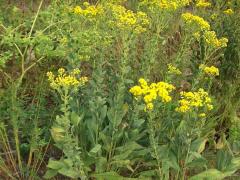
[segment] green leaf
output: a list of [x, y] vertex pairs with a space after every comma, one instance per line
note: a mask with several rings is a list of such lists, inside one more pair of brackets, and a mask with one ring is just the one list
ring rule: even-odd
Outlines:
[[63, 162], [54, 160], [49, 160], [49, 162], [47, 166], [49, 168], [56, 170], [58, 170], [65, 167], [65, 164]]
[[111, 137], [106, 134], [105, 134], [102, 132], [100, 132], [99, 135], [100, 139], [103, 141], [103, 145], [102, 148], [106, 150], [108, 153], [110, 151], [111, 147], [110, 142], [111, 144]]
[[202, 157], [202, 155], [196, 152], [190, 152], [188, 158], [187, 157], [186, 167], [187, 167], [191, 168], [190, 167], [194, 168], [198, 167], [202, 167], [206, 166], [207, 162], [207, 160], [206, 159]]
[[73, 163], [71, 159], [64, 159], [63, 161], [66, 166], [68, 167], [72, 167], [73, 165]]
[[232, 158], [232, 156], [228, 151], [224, 150], [219, 150], [217, 153], [217, 161], [216, 165], [218, 170], [223, 171], [230, 165]]
[[147, 170], [149, 171], [144, 171], [140, 172], [140, 174], [139, 178], [141, 178], [147, 180], [152, 180], [154, 176], [155, 178], [157, 175], [156, 170]]
[[240, 157], [236, 158], [233, 158], [229, 166], [224, 170], [224, 174], [227, 176], [231, 176], [233, 174], [238, 170], [240, 169]]
[[77, 113], [73, 112], [71, 114], [71, 122], [76, 128], [78, 126], [80, 122], [84, 117], [84, 112], [80, 117]]
[[206, 143], [208, 139], [204, 138], [198, 138], [200, 139], [196, 139], [196, 140], [192, 142], [190, 149], [192, 152], [196, 152], [201, 153], [204, 151]]
[[95, 163], [96, 167], [96, 173], [101, 173], [105, 171], [106, 171], [107, 165], [107, 159], [104, 157], [100, 157], [96, 159], [96, 165]]
[[58, 174], [58, 171], [56, 170], [50, 169], [49, 168], [43, 177], [45, 179], [51, 179]]
[[93, 174], [92, 177], [94, 177], [99, 180], [132, 180], [137, 178], [128, 178], [121, 176], [115, 172], [112, 171], [110, 172], [101, 173], [97, 174]]
[[189, 180], [204, 180], [202, 179], [207, 180], [220, 180], [224, 178], [225, 178], [224, 174], [220, 171], [216, 169], [211, 169], [207, 170], [201, 173], [190, 178]]
[[126, 167], [131, 165], [131, 161], [129, 160], [115, 160], [117, 161], [113, 161], [112, 160], [111, 165], [114, 165], [119, 168], [120, 167]]
[[177, 156], [171, 151], [170, 150], [168, 159], [169, 165], [169, 166], [173, 168], [178, 171], [179, 170], [180, 170], [179, 164], [178, 163]]
[[113, 157], [113, 160], [123, 160], [127, 159], [130, 155], [132, 153], [136, 150], [138, 149], [142, 149], [142, 146], [141, 146], [135, 142], [129, 142], [123, 146], [116, 148], [116, 150], [117, 154]]
[[105, 104], [101, 109], [101, 116], [100, 114], [101, 118], [100, 116], [101, 120], [104, 120], [107, 114], [107, 106]]
[[133, 122], [133, 127], [134, 127], [138, 128], [142, 126], [145, 121], [145, 119], [138, 119]]
[[63, 175], [71, 178], [78, 178], [79, 176], [79, 175], [78, 171], [75, 171], [71, 169], [65, 168], [63, 168], [58, 171], [58, 172]]
[[94, 145], [96, 146], [90, 150], [89, 154], [93, 155], [91, 154], [97, 154], [101, 149], [101, 145], [100, 144], [96, 144], [98, 145]]

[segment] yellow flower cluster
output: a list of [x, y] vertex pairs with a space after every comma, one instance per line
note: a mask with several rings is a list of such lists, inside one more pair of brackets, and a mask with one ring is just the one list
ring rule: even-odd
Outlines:
[[204, 34], [204, 38], [206, 42], [206, 43], [215, 48], [226, 47], [227, 47], [228, 39], [223, 37], [224, 38], [218, 39], [215, 32], [216, 31], [206, 31]]
[[154, 108], [153, 101], [157, 99], [158, 98], [160, 98], [162, 102], [166, 103], [172, 100], [171, 96], [168, 94], [171, 92], [176, 88], [172, 85], [165, 82], [151, 83], [149, 86], [146, 80], [142, 78], [140, 78], [139, 81], [140, 86], [134, 86], [130, 89], [130, 93], [131, 93], [137, 98], [142, 96], [145, 103], [146, 110], [151, 110]]
[[182, 13], [182, 17], [186, 22], [187, 24], [191, 25], [195, 25], [196, 28], [194, 32], [194, 36], [198, 41], [200, 38], [200, 31], [204, 32], [203, 33], [203, 37], [207, 44], [214, 48], [219, 48], [226, 47], [228, 42], [228, 39], [223, 37], [223, 38], [218, 39], [215, 31], [211, 31], [210, 28], [210, 24], [202, 18], [198, 16], [193, 15], [190, 13], [184, 13], [183, 15]]
[[99, 5], [95, 6], [94, 5], [90, 5], [88, 2], [85, 2], [83, 3], [84, 9], [80, 7], [82, 6], [77, 6], [73, 8], [73, 12], [76, 14], [82, 15], [88, 17], [93, 17], [103, 13], [103, 7]]
[[165, 0], [161, 0], [161, 2], [159, 4], [160, 9], [172, 10], [176, 10], [177, 8], [178, 7], [176, 2], [169, 1]]
[[136, 13], [130, 10], [128, 10], [124, 7], [120, 5], [109, 4], [111, 9], [115, 20], [111, 23], [114, 24], [119, 28], [122, 29], [132, 29], [136, 32], [139, 33], [144, 32], [146, 31], [146, 27], [149, 23], [149, 19], [146, 13], [140, 11]]
[[210, 24], [201, 17], [194, 15], [190, 13], [183, 13], [182, 16], [183, 20], [189, 25], [194, 25], [194, 26], [202, 31], [205, 30], [210, 30]]
[[203, 8], [212, 6], [211, 5], [211, 3], [206, 1], [207, 0], [198, 0], [196, 4], [196, 7], [202, 7]]
[[197, 92], [180, 92], [181, 98], [179, 101], [179, 105], [176, 109], [177, 113], [178, 112], [184, 113], [189, 112], [194, 109], [200, 110], [200, 114], [199, 115], [200, 117], [204, 117], [205, 115], [204, 111], [209, 111], [213, 109], [212, 101], [207, 92], [200, 88]]
[[183, 73], [178, 69], [178, 68], [174, 66], [170, 63], [169, 65], [168, 63], [168, 73], [170, 74], [174, 74], [179, 75]]
[[58, 73], [56, 77], [52, 72], [48, 72], [47, 74], [49, 82], [50, 82], [50, 86], [54, 89], [58, 90], [62, 88], [67, 89], [72, 89], [76, 90], [77, 89], [81, 86], [85, 85], [85, 84], [88, 80], [88, 78], [86, 77], [82, 77], [78, 78], [79, 74], [80, 74], [80, 70], [79, 69], [75, 69], [71, 72], [69, 73], [68, 74], [64, 68], [60, 68], [58, 71]]
[[198, 67], [208, 75], [213, 76], [219, 76], [219, 69], [214, 66], [209, 67], [202, 64]]
[[171, 10], [176, 10], [183, 7], [187, 5], [192, 1], [190, 0], [142, 0], [140, 4], [144, 6], [152, 8], [156, 8], [164, 10], [173, 11]]
[[[203, 33], [203, 37], [206, 43], [211, 47], [216, 48], [220, 48], [227, 47], [228, 39], [223, 37], [223, 38], [218, 39], [215, 31], [206, 31], [204, 32]], [[198, 32], [197, 32], [192, 35], [199, 41], [200, 37], [200, 33]]]
[[224, 14], [230, 15], [234, 13], [235, 12], [231, 9], [228, 9], [222, 12], [226, 13]]
[[209, 17], [213, 20], [215, 20], [218, 16], [218, 14], [216, 13], [214, 13]]

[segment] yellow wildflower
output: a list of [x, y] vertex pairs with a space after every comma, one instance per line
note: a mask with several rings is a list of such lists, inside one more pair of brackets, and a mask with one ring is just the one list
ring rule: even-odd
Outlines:
[[198, 29], [203, 30], [210, 30], [210, 24], [201, 17], [194, 15], [190, 13], [185, 13], [181, 15], [183, 16], [182, 17], [187, 24], [190, 25], [195, 25]]
[[79, 85], [81, 86], [85, 85], [88, 81], [89, 80], [88, 77], [84, 77], [86, 76], [79, 78]]
[[63, 75], [65, 73], [65, 69], [63, 68], [62, 68], [58, 69], [58, 71], [59, 75]]
[[147, 86], [147, 81], [145, 79], [141, 78], [139, 80], [140, 85], [143, 87]]
[[174, 66], [170, 63], [169, 65], [168, 63], [168, 73], [170, 74], [174, 74], [179, 75], [183, 73], [178, 69], [178, 68]]
[[228, 9], [224, 11], [223, 12], [228, 15], [230, 15], [234, 13], [234, 11], [233, 10], [229, 8], [230, 9]]
[[211, 99], [208, 94], [208, 93], [204, 91], [204, 90], [200, 88], [197, 92], [182, 92], [180, 93], [181, 97], [182, 98], [178, 101], [179, 105], [176, 109], [177, 112], [185, 113], [190, 111], [194, 109], [197, 109], [203, 111], [207, 110], [211, 110], [213, 107], [211, 103]]
[[186, 6], [190, 4], [191, 0], [141, 0], [140, 6], [144, 6], [151, 9], [155, 8], [168, 11], [174, 11], [178, 9]]
[[76, 67], [73, 71], [73, 74], [76, 75], [80, 74], [82, 72], [77, 68]]
[[142, 94], [142, 88], [139, 86], [135, 86], [130, 89], [130, 93], [131, 93], [135, 96], [141, 96]]
[[162, 0], [159, 5], [159, 6], [161, 9], [176, 10], [177, 8], [177, 3], [175, 2], [167, 2], [166, 0]]
[[158, 98], [160, 98], [162, 102], [166, 103], [171, 101], [172, 99], [169, 93], [173, 91], [175, 88], [174, 86], [165, 82], [151, 83], [149, 86], [146, 80], [142, 78], [140, 78], [139, 81], [140, 86], [134, 86], [130, 89], [130, 93], [131, 93], [136, 97], [142, 96], [146, 106], [146, 109], [150, 109], [153, 108], [153, 104], [150, 103], [152, 103]]
[[204, 38], [206, 42], [206, 43], [215, 48], [226, 47], [227, 45], [228, 40], [229, 39], [225, 38], [218, 39], [216, 35], [215, 31], [206, 31], [204, 34]]
[[196, 6], [197, 7], [201, 7], [205, 8], [206, 7], [210, 7], [211, 5], [211, 3], [210, 2], [206, 2], [206, 0], [198, 0]]
[[146, 28], [149, 23], [149, 19], [146, 13], [140, 11], [136, 13], [130, 10], [128, 10], [123, 6], [119, 5], [109, 4], [111, 10], [112, 10], [114, 21], [110, 22], [113, 24], [111, 25], [115, 25], [119, 28], [123, 30], [128, 29], [128, 30], [131, 29], [135, 31], [133, 32], [140, 33], [146, 31]]
[[214, 76], [219, 76], [219, 69], [213, 66], [209, 67], [208, 67], [204, 65], [200, 65], [199, 68], [204, 71], [207, 75]]
[[180, 106], [177, 108], [176, 107], [176, 111], [184, 113], [185, 112], [189, 111], [190, 109], [190, 102], [184, 99], [180, 100], [179, 101]]
[[82, 9], [81, 6], [77, 6], [73, 8], [73, 12], [76, 14], [82, 15], [88, 17], [95, 17], [97, 15], [102, 14], [103, 10], [102, 6], [100, 5], [96, 5], [98, 6], [91, 5], [87, 2], [84, 2], [83, 4], [85, 7], [85, 9]]
[[145, 103], [149, 103], [153, 101], [153, 96], [152, 98], [151, 94], [144, 96], [144, 99]]
[[153, 103], [148, 103], [146, 106], [145, 112], [147, 110], [152, 110], [154, 107]]
[[69, 73], [68, 74], [64, 68], [60, 68], [58, 71], [58, 73], [56, 77], [52, 72], [48, 72], [47, 74], [50, 85], [53, 89], [57, 89], [58, 90], [62, 88], [70, 90], [72, 89], [77, 91], [78, 87], [83, 86], [88, 80], [88, 78], [87, 77], [83, 77], [79, 78], [77, 76], [80, 72], [80, 70], [79, 69], [75, 69], [71, 72]]
[[218, 16], [218, 14], [214, 13], [209, 17], [213, 20], [215, 20]]
[[200, 33], [198, 32], [196, 32], [192, 35], [199, 41], [200, 39]]
[[81, 14], [83, 10], [80, 6], [76, 6], [75, 8], [74, 6], [73, 12], [76, 14]]
[[199, 117], [203, 118], [206, 117], [206, 113], [201, 113], [200, 112]]
[[212, 110], [213, 109], [213, 105], [209, 104], [207, 104], [207, 108], [208, 110]]

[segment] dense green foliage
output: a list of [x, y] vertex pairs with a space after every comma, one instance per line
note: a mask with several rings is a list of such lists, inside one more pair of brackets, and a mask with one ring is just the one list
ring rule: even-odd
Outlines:
[[50, 2], [40, 1], [25, 3], [0, 1], [0, 179], [97, 179], [101, 180], [124, 179], [189, 179], [193, 180], [234, 178], [239, 176], [240, 162], [240, 13], [240, 2], [236, 0], [192, 0], [103, 0], [86, 2], [79, 0], [54, 0]]

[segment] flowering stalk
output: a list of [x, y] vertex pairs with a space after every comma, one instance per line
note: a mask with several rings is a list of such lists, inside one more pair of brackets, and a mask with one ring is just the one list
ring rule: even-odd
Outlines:
[[87, 178], [83, 168], [84, 168], [84, 164], [81, 158], [81, 151], [77, 141], [73, 134], [72, 129], [76, 125], [71, 122], [72, 118], [71, 117], [70, 105], [71, 95], [77, 92], [80, 87], [84, 85], [89, 80], [85, 77], [79, 77], [80, 71], [79, 69], [74, 69], [71, 73], [67, 73], [65, 69], [60, 68], [56, 77], [52, 72], [48, 72], [47, 75], [50, 82], [50, 86], [57, 91], [60, 95], [61, 99], [63, 103], [61, 107], [62, 115], [57, 117], [52, 128], [51, 129], [51, 133], [54, 140], [56, 144], [63, 152], [67, 160], [72, 161], [73, 164], [71, 168], [74, 173], [71, 177], [74, 178], [80, 177], [82, 180]]

